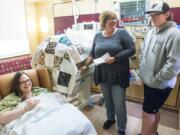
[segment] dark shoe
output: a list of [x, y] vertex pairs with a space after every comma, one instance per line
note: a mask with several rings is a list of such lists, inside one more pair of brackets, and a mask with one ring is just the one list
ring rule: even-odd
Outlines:
[[119, 129], [118, 134], [119, 135], [126, 135], [125, 132], [126, 131], [120, 131]]
[[114, 120], [109, 120], [105, 121], [105, 122], [103, 126], [103, 129], [108, 129], [114, 124], [115, 124], [116, 121]]

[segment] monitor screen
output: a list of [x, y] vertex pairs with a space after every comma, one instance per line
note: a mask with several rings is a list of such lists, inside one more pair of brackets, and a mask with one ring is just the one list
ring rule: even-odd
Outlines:
[[93, 28], [93, 24], [84, 24], [84, 30], [92, 30]]

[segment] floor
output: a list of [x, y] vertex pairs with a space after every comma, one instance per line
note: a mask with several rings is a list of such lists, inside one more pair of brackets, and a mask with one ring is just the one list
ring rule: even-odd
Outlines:
[[[168, 109], [160, 109], [161, 117], [160, 124], [164, 126], [170, 127], [176, 129], [180, 128], [179, 127], [178, 112]], [[130, 102], [125, 103], [127, 104], [127, 109], [128, 115], [141, 119], [142, 113], [142, 104], [140, 103]]]
[[[92, 108], [85, 108], [83, 111], [84, 114], [91, 120], [95, 127], [98, 134], [99, 135], [117, 135], [117, 129], [116, 125], [114, 125], [108, 130], [103, 130], [102, 127], [103, 124], [106, 119], [105, 110], [105, 108], [100, 106], [97, 106], [97, 105]], [[180, 130], [178, 130], [179, 125], [178, 124], [178, 113], [176, 112], [164, 109], [163, 109], [159, 112], [161, 112], [161, 118], [160, 125], [158, 129], [159, 135], [180, 135]], [[128, 121], [127, 125], [126, 134], [127, 135], [137, 135], [139, 132], [140, 134], [141, 124], [142, 104], [131, 102], [127, 102]]]

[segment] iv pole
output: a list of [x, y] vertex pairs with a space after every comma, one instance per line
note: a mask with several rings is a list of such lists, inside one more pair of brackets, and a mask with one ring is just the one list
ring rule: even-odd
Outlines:
[[76, 3], [75, 2], [77, 1], [73, 0], [72, 1], [72, 6], [74, 19], [74, 24], [76, 31], [77, 29], [77, 22], [78, 14], [77, 16], [75, 8], [76, 4], [75, 6]]

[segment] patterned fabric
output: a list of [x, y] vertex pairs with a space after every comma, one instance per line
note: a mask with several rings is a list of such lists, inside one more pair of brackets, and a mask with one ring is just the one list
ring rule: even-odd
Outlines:
[[[15, 93], [12, 93], [10, 94], [4, 98], [0, 101], [0, 114], [7, 111], [14, 109], [22, 100], [20, 96], [16, 96]], [[46, 88], [34, 87], [32, 91], [33, 91], [33, 96], [37, 96], [41, 94], [42, 93], [48, 93], [48, 90]]]
[[49, 42], [49, 43], [46, 48], [45, 51], [46, 53], [50, 54], [54, 54], [55, 50], [55, 48], [57, 44], [56, 42]]
[[64, 35], [64, 36], [59, 39], [59, 42], [64, 44], [68, 46], [72, 45], [72, 43], [68, 37]]
[[71, 48], [63, 44], [57, 42], [55, 43], [54, 41], [56, 41], [54, 36], [53, 43], [49, 41], [45, 41], [40, 44], [37, 49], [32, 59], [31, 63], [34, 68], [41, 68], [45, 67], [48, 68], [50, 74], [52, 79], [53, 90], [61, 92], [67, 94], [71, 94], [76, 82], [76, 77], [78, 70], [76, 66], [75, 62], [72, 56], [72, 55], [76, 57], [78, 56], [74, 54], [79, 52], [74, 51], [73, 53], [70, 53]]
[[20, 103], [21, 99], [20, 97], [15, 95], [15, 93], [11, 93], [11, 94], [7, 96], [3, 99], [0, 101], [0, 113], [2, 113], [13, 109], [18, 105], [16, 104]]
[[22, 55], [24, 56], [12, 57], [14, 58], [1, 59], [0, 62], [0, 75], [12, 72], [14, 72], [22, 70], [31, 69], [31, 63], [30, 65], [31, 61], [31, 55]]
[[40, 53], [40, 55], [38, 59], [38, 64], [43, 65], [45, 64], [45, 54], [41, 49], [39, 53]]
[[58, 84], [63, 86], [68, 87], [70, 80], [71, 76], [72, 75], [65, 72], [60, 71], [59, 73], [58, 80]]
[[60, 69], [60, 65], [62, 64], [63, 60], [63, 58], [61, 57], [55, 56], [54, 62], [54, 66], [56, 69]]

